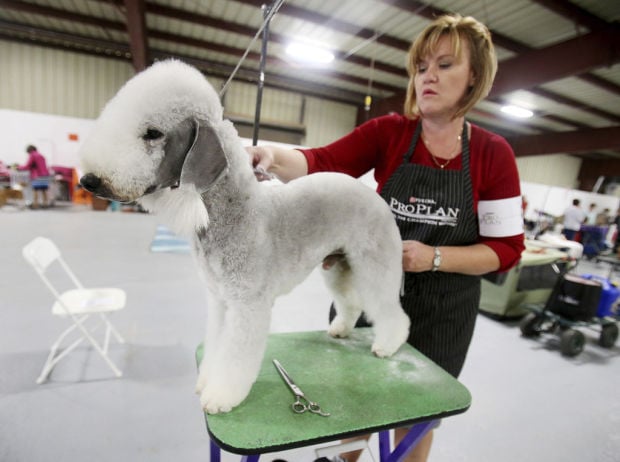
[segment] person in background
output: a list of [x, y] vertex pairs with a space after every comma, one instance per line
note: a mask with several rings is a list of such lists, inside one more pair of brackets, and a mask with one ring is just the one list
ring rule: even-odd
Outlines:
[[616, 215], [612, 221], [611, 222], [616, 225], [614, 244], [612, 251], [619, 259], [620, 257], [620, 208], [618, 209], [617, 210]]
[[42, 196], [42, 207], [46, 208], [49, 205], [47, 192], [49, 187], [49, 179], [50, 173], [47, 167], [46, 161], [43, 155], [39, 153], [36, 147], [32, 145], [30, 145], [25, 149], [29, 156], [28, 160], [24, 165], [16, 167], [19, 170], [29, 170], [30, 174], [31, 185], [33, 189], [33, 199], [32, 208], [36, 210], [39, 206], [39, 192]]
[[[411, 330], [408, 342], [455, 377], [460, 374], [472, 337], [480, 299], [480, 276], [487, 273], [508, 270], [517, 263], [524, 248], [522, 205], [518, 172], [513, 151], [504, 138], [465, 120], [467, 112], [489, 92], [497, 69], [497, 60], [489, 29], [474, 18], [457, 15], [444, 15], [433, 21], [415, 40], [408, 53], [409, 81], [403, 115], [391, 114], [371, 119], [342, 138], [324, 147], [312, 149], [289, 149], [273, 146], [247, 148], [254, 166], [274, 174], [285, 182], [307, 174], [322, 171], [336, 171], [359, 177], [373, 169], [379, 192], [391, 207], [403, 240], [404, 294], [400, 300], [411, 320]], [[433, 434], [430, 430], [407, 457], [405, 461], [426, 461], [430, 450]], [[407, 434], [408, 428], [395, 429], [395, 439], [398, 443]], [[336, 256], [325, 258], [323, 267], [329, 270]], [[343, 454], [347, 461], [356, 461], [359, 454]]]
[[593, 223], [597, 226], [607, 227], [611, 222], [612, 224], [612, 220], [610, 216], [610, 209], [608, 208], [604, 208], [604, 210], [596, 215], [595, 223]]
[[585, 224], [594, 226], [596, 222], [596, 218], [597, 214], [596, 210], [596, 205], [595, 203], [591, 203], [588, 210]]
[[587, 220], [587, 214], [580, 208], [580, 199], [573, 199], [572, 205], [567, 208], [564, 213], [563, 227], [562, 234], [569, 240], [575, 241], [582, 224]]

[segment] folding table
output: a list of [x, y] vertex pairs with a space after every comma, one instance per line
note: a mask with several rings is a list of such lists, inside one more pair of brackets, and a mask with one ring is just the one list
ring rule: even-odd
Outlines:
[[[436, 424], [436, 420], [466, 411], [471, 403], [471, 395], [463, 385], [407, 343], [391, 358], [377, 358], [369, 351], [373, 336], [371, 328], [358, 328], [348, 339], [333, 339], [324, 331], [271, 334], [258, 378], [246, 400], [228, 413], [205, 416], [211, 443], [210, 462], [220, 462], [221, 449], [241, 455], [241, 462], [256, 462], [262, 454], [281, 451], [333, 441], [348, 437], [379, 432], [380, 462], [398, 462], [415, 446], [421, 437]], [[299, 386], [309, 398], [319, 403], [324, 411], [331, 413], [329, 418], [310, 413], [295, 414], [290, 407], [295, 398], [272, 364], [272, 359], [278, 359]], [[403, 442], [390, 453], [389, 429], [411, 425], [411, 430]], [[202, 358], [202, 345], [197, 348], [197, 361]]]

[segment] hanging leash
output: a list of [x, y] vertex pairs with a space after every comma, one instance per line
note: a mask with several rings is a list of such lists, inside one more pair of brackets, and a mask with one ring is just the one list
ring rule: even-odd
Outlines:
[[284, 2], [284, 0], [274, 0], [274, 4], [270, 9], [264, 19], [259, 29], [249, 44], [244, 53], [237, 64], [235, 68], [225, 83], [220, 91], [219, 95], [221, 99], [226, 92], [230, 84], [234, 78], [239, 69], [241, 65], [244, 61], [249, 53], [251, 48], [255, 42], [262, 33], [264, 28], [269, 24], [272, 18], [277, 12]]

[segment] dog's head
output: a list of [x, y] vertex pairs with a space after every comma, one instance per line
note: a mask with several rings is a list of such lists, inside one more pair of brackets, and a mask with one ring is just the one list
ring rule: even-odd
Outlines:
[[217, 94], [201, 73], [194, 68], [178, 61], [169, 60], [157, 63], [129, 80], [103, 110], [92, 131], [80, 149], [80, 156], [83, 175], [80, 182], [83, 187], [95, 195], [124, 202], [130, 202], [162, 189], [190, 186], [200, 193], [207, 191], [227, 169], [227, 159], [219, 138], [218, 128], [222, 122], [222, 108]]

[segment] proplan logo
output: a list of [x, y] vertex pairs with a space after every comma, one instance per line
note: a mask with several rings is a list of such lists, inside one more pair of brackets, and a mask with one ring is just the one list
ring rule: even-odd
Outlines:
[[391, 209], [397, 220], [415, 223], [420, 223], [429, 224], [437, 226], [449, 226], [453, 227], [457, 225], [460, 209], [456, 208], [437, 206], [436, 202], [432, 199], [416, 198], [412, 197], [407, 204], [403, 203], [392, 197], [389, 204]]

